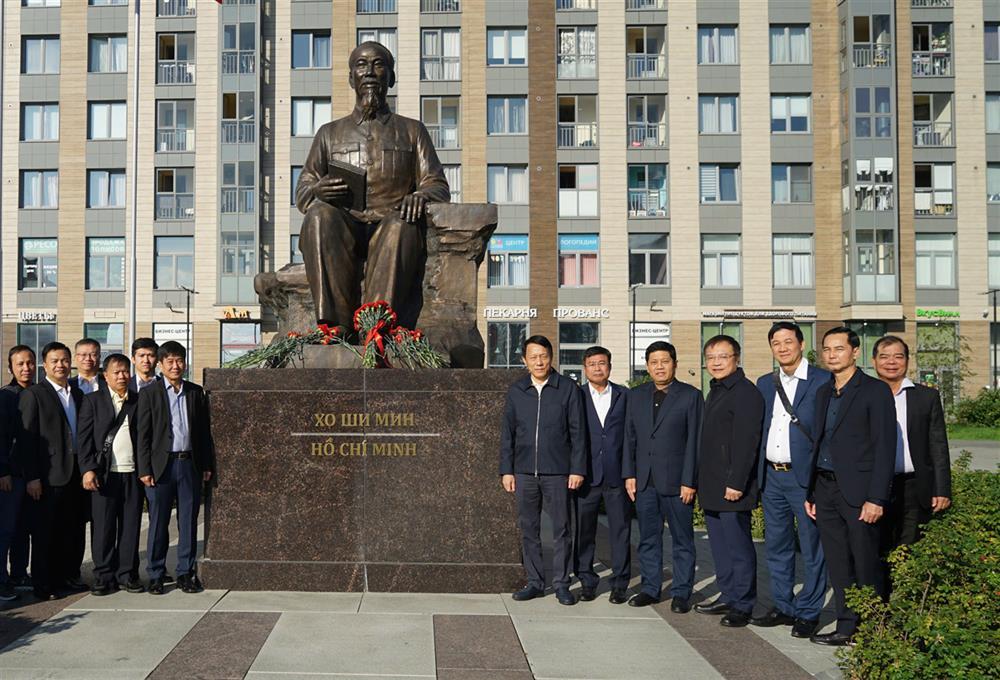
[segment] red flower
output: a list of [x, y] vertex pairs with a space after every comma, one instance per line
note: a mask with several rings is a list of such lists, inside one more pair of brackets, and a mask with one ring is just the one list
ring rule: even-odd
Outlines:
[[331, 336], [336, 337], [340, 335], [341, 331], [341, 330], [340, 326], [336, 326], [331, 330], [330, 334]]
[[287, 337], [290, 338], [300, 337], [302, 335], [299, 333], [294, 331], [290, 331], [287, 333]]
[[328, 336], [332, 335], [330, 327], [326, 324], [321, 324], [317, 326], [317, 330], [323, 333], [324, 336]]
[[417, 328], [410, 332], [411, 337], [416, 341], [420, 341], [423, 337], [423, 333], [421, 329]]

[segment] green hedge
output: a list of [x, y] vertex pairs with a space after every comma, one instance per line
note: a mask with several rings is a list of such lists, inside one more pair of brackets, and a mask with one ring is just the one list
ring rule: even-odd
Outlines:
[[880, 679], [961, 679], [996, 678], [1000, 672], [1000, 472], [968, 471], [970, 455], [964, 451], [953, 469], [953, 506], [928, 524], [923, 539], [912, 546], [901, 547], [890, 555], [893, 589], [889, 603], [883, 603], [870, 588], [848, 591], [848, 602], [863, 618], [855, 638], [856, 646], [838, 651], [841, 667], [847, 678]]
[[954, 416], [956, 423], [961, 424], [988, 427], [1000, 427], [1000, 389], [984, 389], [974, 398], [965, 400], [957, 404], [954, 409]]

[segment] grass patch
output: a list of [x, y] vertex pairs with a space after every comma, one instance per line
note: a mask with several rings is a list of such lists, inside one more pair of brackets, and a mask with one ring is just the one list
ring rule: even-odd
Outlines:
[[1000, 441], [1000, 428], [995, 428], [971, 425], [954, 424], [948, 426], [947, 431], [950, 440], [975, 440]]

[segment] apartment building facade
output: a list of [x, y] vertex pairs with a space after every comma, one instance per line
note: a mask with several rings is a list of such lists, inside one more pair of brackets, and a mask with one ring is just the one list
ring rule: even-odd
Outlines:
[[196, 375], [267, 339], [274, 320], [253, 294], [253, 276], [298, 260], [299, 215], [292, 193], [315, 130], [354, 107], [347, 79], [347, 54], [361, 40], [379, 40], [396, 55], [397, 84], [389, 94], [393, 110], [426, 123], [447, 172], [455, 201], [498, 203], [500, 223], [481, 271], [479, 307], [489, 366], [518, 366], [520, 340], [538, 332], [555, 340], [559, 370], [580, 376], [583, 348], [596, 343], [612, 349], [618, 381], [643, 368], [642, 351], [651, 340], [668, 339], [679, 348], [680, 378], [707, 387], [699, 356], [702, 339], [723, 331], [741, 340], [748, 375], [771, 370], [765, 333], [775, 319], [796, 319], [806, 330], [810, 350], [827, 328], [846, 322], [862, 334], [864, 357], [881, 333], [900, 333], [911, 343], [915, 376], [972, 392], [998, 381], [998, 331], [988, 291], [1000, 286], [1000, 2], [936, 0], [542, 0], [148, 0], [136, 22], [134, 0], [23, 0], [5, 3], [3, 37], [2, 346], [93, 335], [115, 350], [128, 343], [131, 294], [135, 294], [135, 333], [187, 343]]

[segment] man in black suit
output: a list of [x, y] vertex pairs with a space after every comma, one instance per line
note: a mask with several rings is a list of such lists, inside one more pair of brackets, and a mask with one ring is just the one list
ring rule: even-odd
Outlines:
[[80, 569], [85, 548], [85, 526], [88, 514], [77, 459], [77, 419], [84, 393], [69, 382], [71, 355], [68, 346], [58, 342], [50, 342], [41, 351], [46, 378], [22, 392], [18, 404], [21, 422], [15, 449], [15, 456], [24, 474], [27, 495], [37, 503], [33, 506], [31, 568], [35, 594], [40, 600], [55, 599], [55, 593], [64, 588], [75, 591], [86, 589], [80, 579]]
[[645, 352], [646, 366], [651, 380], [629, 392], [625, 453], [622, 472], [629, 497], [635, 501], [640, 533], [639, 554], [641, 577], [640, 591], [629, 602], [630, 606], [647, 606], [660, 601], [663, 578], [663, 523], [668, 521], [672, 545], [672, 565], [671, 610], [676, 613], [689, 612], [695, 572], [695, 552], [693, 516], [698, 460], [698, 442], [702, 416], [703, 398], [697, 389], [675, 379], [677, 364], [675, 347], [668, 342], [658, 341], [649, 345]]
[[622, 458], [626, 413], [627, 389], [610, 381], [611, 352], [603, 347], [595, 346], [584, 351], [584, 374], [587, 381], [581, 388], [589, 437], [587, 472], [584, 482], [574, 493], [576, 524], [574, 548], [574, 571], [581, 583], [581, 601], [594, 600], [599, 578], [593, 568], [599, 507], [603, 498], [607, 516], [612, 556], [611, 603], [621, 604], [627, 601], [626, 593], [631, 575], [631, 505], [622, 483]]
[[137, 393], [144, 388], [152, 385], [160, 379], [155, 372], [159, 345], [150, 337], [141, 337], [134, 340], [131, 347], [132, 360], [134, 372], [129, 382], [128, 390]]
[[[136, 474], [135, 463], [136, 438], [135, 417], [138, 395], [128, 389], [130, 379], [129, 360], [122, 354], [114, 353], [106, 357], [103, 366], [103, 381], [100, 389], [84, 397], [79, 419], [80, 465], [83, 488], [90, 492], [92, 524], [92, 551], [95, 581], [90, 592], [97, 596], [107, 595], [124, 586], [128, 592], [137, 593], [144, 590], [138, 574], [139, 562], [138, 550], [143, 500], [142, 486]], [[100, 460], [102, 452], [110, 454], [106, 460]], [[110, 450], [106, 451], [109, 438], [111, 442]]]
[[147, 549], [147, 572], [150, 580], [148, 590], [152, 594], [163, 594], [167, 551], [169, 543], [168, 527], [172, 508], [176, 501], [178, 535], [176, 583], [186, 593], [200, 592], [203, 588], [196, 571], [197, 531], [202, 485], [210, 481], [214, 470], [214, 453], [207, 396], [201, 386], [183, 379], [186, 368], [186, 350], [176, 341], [168, 341], [158, 349], [158, 361], [163, 381], [139, 392], [137, 411], [137, 473], [146, 490], [150, 520]]
[[921, 526], [927, 523], [933, 514], [947, 509], [951, 503], [950, 456], [944, 417], [939, 391], [930, 387], [915, 384], [907, 377], [909, 349], [903, 338], [887, 335], [876, 342], [873, 348], [874, 365], [879, 378], [888, 384], [894, 396], [896, 415], [896, 453], [891, 503], [883, 520], [883, 549], [886, 553], [899, 546], [916, 542], [921, 537]]
[[86, 395], [99, 390], [102, 386], [102, 376], [99, 369], [101, 357], [101, 346], [99, 342], [91, 338], [83, 338], [76, 343], [74, 348], [77, 374], [71, 381]]
[[720, 595], [713, 604], [701, 603], [695, 608], [703, 614], [723, 614], [721, 626], [742, 627], [749, 623], [756, 600], [756, 555], [751, 532], [751, 512], [758, 501], [757, 464], [764, 408], [763, 397], [739, 366], [741, 351], [738, 341], [728, 335], [717, 335], [704, 344], [705, 365], [712, 378], [703, 418], [698, 483], [700, 502], [704, 512]]
[[878, 594], [885, 594], [879, 550], [880, 528], [878, 523], [889, 503], [895, 456], [895, 411], [892, 393], [885, 383], [867, 375], [855, 366], [861, 345], [858, 335], [849, 327], [836, 327], [824, 333], [822, 349], [824, 362], [834, 378], [817, 392], [817, 421], [809, 498], [805, 503], [806, 511], [817, 523], [835, 599], [837, 626], [834, 632], [814, 636], [810, 639], [817, 644], [840, 646], [849, 643], [857, 627], [859, 617], [845, 604], [845, 591], [852, 586], [873, 586]]
[[553, 524], [554, 566], [552, 579], [558, 603], [573, 606], [577, 600], [569, 590], [572, 545], [569, 520], [570, 492], [580, 487], [586, 472], [586, 445], [581, 394], [577, 383], [552, 370], [552, 345], [546, 337], [537, 335], [524, 340], [523, 358], [529, 374], [515, 382], [508, 390], [501, 428], [500, 475], [504, 491], [516, 494], [519, 524], [522, 536], [522, 557], [528, 581], [526, 587], [511, 596], [517, 601], [526, 601], [544, 595], [544, 567], [540, 535], [541, 513], [544, 506]]

